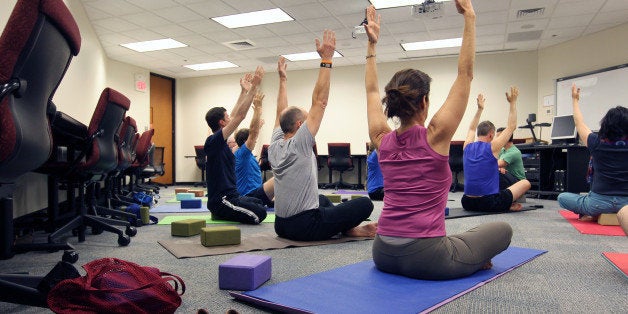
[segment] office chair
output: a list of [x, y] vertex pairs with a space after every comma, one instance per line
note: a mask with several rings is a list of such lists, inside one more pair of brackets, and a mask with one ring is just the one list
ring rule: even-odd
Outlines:
[[449, 156], [449, 164], [452, 174], [452, 182], [450, 192], [455, 192], [461, 188], [458, 178], [459, 173], [463, 171], [463, 147], [464, 141], [451, 141], [450, 145]]
[[264, 144], [261, 151], [259, 161], [259, 165], [261, 172], [262, 170], [263, 178], [264, 183], [266, 180], [266, 171], [268, 171], [272, 170], [270, 163], [268, 159], [268, 150], [269, 144]]
[[136, 144], [135, 149], [135, 159], [129, 168], [124, 173], [129, 176], [129, 180], [128, 193], [132, 193], [137, 190], [145, 190], [140, 183], [141, 172], [143, 168], [149, 164], [150, 150], [152, 147], [152, 137], [154, 134], [154, 129], [150, 129], [143, 132], [139, 137]]
[[[130, 243], [130, 237], [136, 234], [135, 228], [130, 226], [128, 221], [113, 219], [98, 216], [98, 209], [95, 203], [95, 196], [99, 187], [99, 182], [105, 179], [107, 175], [118, 166], [118, 161], [116, 145], [114, 138], [118, 131], [124, 116], [130, 105], [130, 100], [120, 93], [110, 88], [106, 88], [102, 93], [93, 114], [85, 136], [81, 144], [67, 147], [69, 157], [67, 161], [51, 160], [42, 166], [38, 171], [54, 177], [68, 186], [68, 191], [73, 190], [77, 187], [79, 193], [75, 217], [69, 222], [49, 235], [49, 242], [53, 242], [66, 232], [77, 230], [79, 243], [85, 241], [85, 226], [90, 226], [94, 234], [106, 231], [118, 234], [118, 245], [125, 246]], [[61, 122], [67, 115], [55, 114], [55, 119], [52, 126], [53, 130], [58, 129], [52, 134], [63, 134], [67, 137], [74, 137], [81, 138], [83, 134], [77, 134], [71, 131], [84, 129], [79, 125], [61, 130], [61, 126], [81, 123], [72, 119]], [[126, 227], [125, 231], [118, 229], [114, 225]], [[57, 147], [58, 151], [63, 147]]]
[[206, 187], [205, 173], [206, 171], [206, 156], [203, 145], [196, 145], [194, 146], [195, 154], [195, 161], [197, 166], [201, 171], [201, 182], [194, 183], [194, 187], [199, 186]]
[[[150, 180], [159, 176], [163, 176], [165, 172], [164, 155], [165, 147], [158, 147], [153, 144], [149, 151], [148, 155], [149, 163], [142, 169], [140, 173], [142, 182], [141, 185], [145, 187], [150, 189], [157, 190], [161, 187], [167, 188], [167, 185], [159, 183], [153, 182]], [[148, 183], [144, 183], [144, 179], [148, 179]]]
[[[13, 244], [13, 194], [15, 181], [24, 174], [33, 170], [45, 163], [51, 153], [52, 143], [50, 126], [46, 115], [48, 106], [73, 57], [78, 54], [81, 44], [80, 32], [70, 12], [61, 0], [18, 0], [0, 37], [0, 209], [1, 213], [0, 242], [0, 259], [11, 258], [20, 247]], [[14, 275], [0, 275], [0, 301], [43, 307], [47, 307], [45, 294], [35, 288], [44, 276]], [[40, 248], [45, 250], [74, 249], [67, 244], [55, 244]]]
[[330, 172], [330, 177], [333, 170], [339, 171], [340, 174], [339, 181], [331, 183], [331, 181], [325, 188], [332, 188], [336, 189], [343, 188], [353, 188], [354, 185], [345, 183], [342, 178], [343, 172], [353, 170], [353, 162], [350, 151], [350, 143], [328, 143], [328, 160], [327, 164]]

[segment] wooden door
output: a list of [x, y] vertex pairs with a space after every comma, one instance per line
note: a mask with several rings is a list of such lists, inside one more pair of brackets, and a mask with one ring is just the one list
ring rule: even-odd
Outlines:
[[152, 128], [154, 128], [155, 133], [152, 139], [156, 147], [164, 147], [164, 164], [165, 174], [152, 180], [162, 184], [174, 184], [174, 143], [173, 139], [174, 127], [174, 79], [157, 75], [151, 73], [150, 78], [150, 123]]

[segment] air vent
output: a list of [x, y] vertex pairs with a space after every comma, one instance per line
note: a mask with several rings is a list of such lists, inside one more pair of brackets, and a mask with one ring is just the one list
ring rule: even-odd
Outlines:
[[507, 42], [516, 42], [529, 41], [536, 40], [540, 39], [543, 31], [542, 30], [539, 30], [535, 31], [521, 32], [513, 33], [509, 33], [507, 37]]
[[517, 11], [517, 18], [519, 19], [523, 18], [538, 17], [543, 16], [545, 8], [533, 8], [531, 9], [524, 9]]
[[221, 43], [224, 45], [234, 50], [246, 50], [255, 48], [255, 44], [251, 41], [248, 39], [242, 39], [244, 40], [239, 40], [228, 42]]

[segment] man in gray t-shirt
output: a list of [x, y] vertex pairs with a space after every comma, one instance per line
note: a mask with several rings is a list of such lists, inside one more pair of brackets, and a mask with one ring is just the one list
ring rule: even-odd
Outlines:
[[275, 230], [279, 236], [293, 240], [312, 241], [328, 239], [340, 233], [350, 236], [376, 236], [376, 223], [359, 225], [370, 216], [373, 206], [371, 200], [365, 197], [345, 202], [335, 206], [325, 197], [318, 194], [318, 181], [316, 160], [313, 151], [315, 136], [319, 129], [327, 103], [329, 94], [332, 59], [335, 49], [335, 33], [326, 29], [322, 43], [316, 38], [316, 47], [321, 59], [321, 66], [312, 97], [312, 105], [309, 112], [297, 107], [287, 105], [287, 78], [285, 58], [280, 57], [278, 64], [279, 84], [279, 91], [275, 124], [268, 153], [275, 181], [275, 209], [276, 213]]

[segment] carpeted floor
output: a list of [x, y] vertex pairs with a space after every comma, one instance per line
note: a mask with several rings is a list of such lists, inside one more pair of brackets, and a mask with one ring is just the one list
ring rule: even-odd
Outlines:
[[[543, 208], [514, 215], [504, 214], [451, 219], [446, 220], [448, 234], [462, 232], [484, 222], [495, 221], [505, 221], [511, 224], [514, 230], [512, 245], [549, 251], [517, 269], [435, 310], [434, 313], [624, 313], [628, 307], [626, 296], [628, 289], [628, 279], [602, 258], [601, 252], [617, 252], [628, 253], [628, 237], [588, 235], [581, 234], [559, 215], [557, 201], [528, 199], [528, 204], [543, 204]], [[261, 313], [266, 312], [238, 302], [230, 298], [227, 291], [218, 290], [218, 265], [234, 256], [233, 254], [182, 259], [177, 259], [156, 242], [171, 239], [169, 226], [152, 225], [138, 228], [138, 233], [127, 247], [119, 247], [114, 234], [88, 235], [85, 242], [77, 244], [77, 239], [68, 234], [68, 239], [76, 248], [80, 256], [77, 268], [89, 261], [104, 257], [116, 257], [144, 265], [149, 265], [182, 277], [187, 287], [182, 304], [176, 313], [195, 313], [198, 308], [208, 309], [210, 313], [222, 313], [231, 308], [243, 313]], [[253, 252], [251, 253], [272, 256], [272, 278], [266, 284], [276, 283], [370, 259], [372, 241], [356, 241], [331, 245]], [[21, 272], [42, 275], [48, 272], [61, 258], [62, 253], [28, 252], [0, 262], [0, 268], [4, 273]], [[0, 303], [0, 313], [48, 313], [49, 310], [5, 303]], [[255, 226], [240, 225], [243, 235], [273, 232], [273, 224], [267, 223]], [[460, 207], [462, 192], [450, 193], [449, 207]], [[375, 209], [370, 218], [375, 221], [379, 216], [383, 203], [375, 201]], [[161, 191], [163, 201], [174, 194], [174, 188], [170, 187]], [[156, 215], [162, 217], [172, 213]]]

